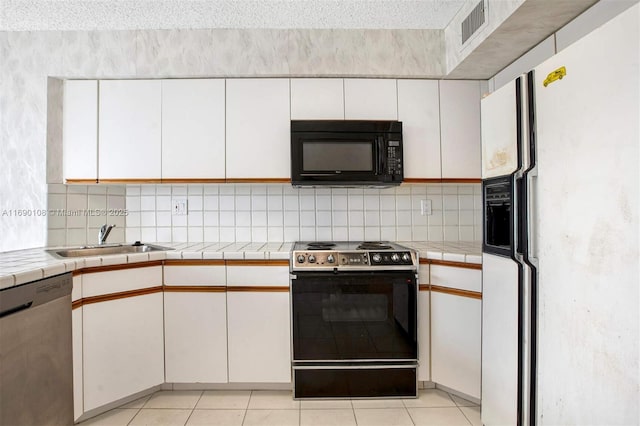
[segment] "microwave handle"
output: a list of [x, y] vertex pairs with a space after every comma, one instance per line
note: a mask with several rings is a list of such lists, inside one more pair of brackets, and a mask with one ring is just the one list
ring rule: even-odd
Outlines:
[[375, 167], [375, 175], [383, 175], [384, 166], [383, 161], [384, 163], [384, 138], [381, 136], [377, 136], [376, 141], [375, 158], [374, 160], [376, 164]]

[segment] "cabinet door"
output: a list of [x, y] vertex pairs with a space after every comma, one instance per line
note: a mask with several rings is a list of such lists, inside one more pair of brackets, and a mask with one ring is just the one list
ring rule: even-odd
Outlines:
[[98, 160], [98, 82], [94, 80], [66, 80], [64, 84], [63, 111], [63, 174], [65, 180], [80, 179], [89, 179], [94, 180], [98, 178], [97, 168]]
[[433, 80], [398, 80], [398, 120], [403, 122], [404, 178], [416, 178], [437, 179], [441, 178], [440, 127], [439, 96], [438, 82]]
[[333, 119], [337, 120], [344, 119], [345, 115], [344, 106], [344, 100], [343, 79], [319, 78], [299, 78], [290, 80], [291, 96], [291, 120], [320, 119]]
[[291, 377], [289, 298], [289, 292], [238, 292], [230, 291], [227, 295], [228, 319], [229, 371], [229, 382], [252, 383], [291, 383]]
[[345, 119], [380, 120], [398, 120], [398, 105], [396, 79], [345, 79], [344, 84], [345, 106]]
[[100, 81], [99, 112], [99, 166], [98, 173], [99, 179], [159, 179], [161, 175], [161, 80], [107, 80]]
[[234, 179], [250, 178], [255, 179], [290, 179], [290, 99], [288, 79], [227, 79], [226, 109], [227, 115], [226, 119], [227, 139], [226, 149], [227, 171], [227, 178]]
[[441, 151], [442, 159], [442, 178], [470, 178], [479, 179], [481, 175], [481, 159], [480, 148], [481, 144], [480, 127], [480, 85], [478, 81], [464, 81], [440, 80], [440, 87]]
[[290, 321], [289, 308], [289, 277], [288, 266], [227, 266], [227, 290], [229, 365], [229, 382], [252, 383], [291, 383]]
[[[73, 368], [73, 390], [74, 412], [74, 420], [76, 420], [84, 413], [83, 394], [83, 358], [82, 354], [83, 350], [82, 333], [83, 329], [82, 318], [82, 306], [73, 308], [72, 313], [72, 346]], [[73, 278], [72, 302], [82, 299], [82, 275], [75, 275]]]
[[462, 296], [432, 291], [431, 296], [431, 351], [432, 381], [475, 398], [480, 398], [481, 346], [481, 300]]
[[87, 411], [153, 387], [164, 382], [163, 308], [161, 293], [124, 298], [83, 306], [83, 349], [84, 371], [84, 409]]
[[225, 265], [197, 265], [193, 266], [177, 265], [164, 266], [165, 361], [165, 380], [170, 383], [227, 383], [227, 321], [225, 283]]
[[[82, 274], [82, 296], [85, 300], [82, 312], [83, 369], [84, 407], [85, 412], [158, 385], [164, 382], [163, 302], [163, 296], [161, 292], [162, 274], [162, 266], [120, 269], [106, 272]], [[95, 297], [106, 296], [103, 300], [96, 303], [86, 303], [86, 299], [101, 300]], [[145, 294], [139, 295], [142, 289]]]
[[199, 178], [210, 178], [224, 179], [225, 175], [225, 81], [221, 79], [174, 79], [162, 81], [162, 179]]

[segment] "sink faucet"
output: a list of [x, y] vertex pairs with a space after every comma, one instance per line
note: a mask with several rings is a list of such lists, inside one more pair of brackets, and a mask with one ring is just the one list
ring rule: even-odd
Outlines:
[[105, 224], [101, 226], [101, 227], [98, 234], [98, 244], [101, 245], [105, 244], [107, 238], [112, 229], [112, 228], [116, 226], [115, 224], [111, 225]]

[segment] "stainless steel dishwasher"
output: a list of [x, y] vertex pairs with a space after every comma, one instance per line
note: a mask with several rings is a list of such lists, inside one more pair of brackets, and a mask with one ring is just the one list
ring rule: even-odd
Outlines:
[[57, 425], [73, 425], [72, 334], [71, 300], [72, 278], [71, 273], [67, 273], [13, 287], [0, 291], [0, 425]]

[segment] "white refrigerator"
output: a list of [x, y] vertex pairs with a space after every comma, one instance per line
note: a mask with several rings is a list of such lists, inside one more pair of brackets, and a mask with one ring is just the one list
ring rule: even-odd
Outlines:
[[639, 363], [640, 257], [639, 247], [640, 137], [639, 8], [638, 4], [482, 100], [482, 140], [484, 205], [481, 420], [485, 426], [530, 424], [555, 425], [636, 425], [640, 423]]

